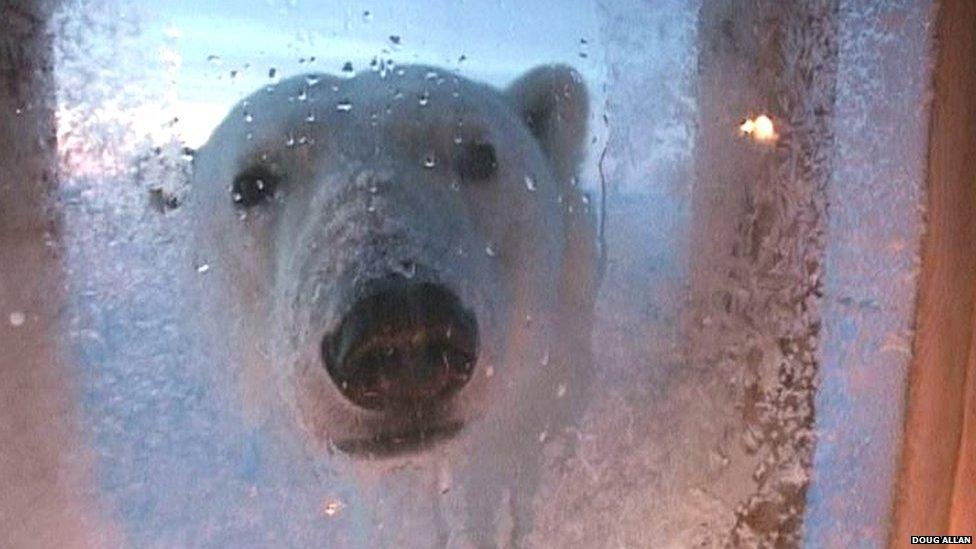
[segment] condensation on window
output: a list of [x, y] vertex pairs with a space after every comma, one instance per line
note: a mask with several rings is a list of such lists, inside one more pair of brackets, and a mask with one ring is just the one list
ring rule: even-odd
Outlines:
[[64, 1], [52, 19], [60, 191], [67, 243], [69, 353], [82, 382], [84, 433], [95, 457], [97, 500], [132, 545], [529, 546], [795, 546], [801, 539], [813, 453], [814, 390], [817, 384], [826, 199], [838, 50], [831, 2], [586, 2], [214, 2]]

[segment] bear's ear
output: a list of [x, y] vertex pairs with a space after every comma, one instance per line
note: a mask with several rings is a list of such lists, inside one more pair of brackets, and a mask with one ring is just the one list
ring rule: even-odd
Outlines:
[[504, 93], [540, 144], [544, 152], [549, 157], [556, 175], [561, 183], [567, 183], [576, 172], [582, 155], [585, 140], [589, 106], [587, 90], [579, 73], [570, 67], [563, 65], [543, 65], [530, 70], [514, 81]]

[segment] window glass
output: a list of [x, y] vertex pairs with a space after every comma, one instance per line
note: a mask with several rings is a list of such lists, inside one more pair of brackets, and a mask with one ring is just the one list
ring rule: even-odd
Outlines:
[[[789, 83], [782, 51], [793, 48], [831, 60], [831, 43], [789, 42], [791, 9], [731, 13], [731, 2], [517, 2], [132, 2], [64, 1], [53, 18], [58, 153], [67, 250], [69, 354], [81, 380], [85, 437], [94, 453], [97, 498], [132, 545], [197, 546], [675, 546], [797, 542], [809, 476], [816, 323], [804, 300], [818, 287], [820, 243], [804, 240], [822, 212], [817, 128], [796, 123], [807, 142], [778, 148], [786, 95], [817, 112], [824, 81]], [[780, 36], [766, 30], [764, 17], [780, 17]], [[815, 159], [789, 174], [789, 159]]]

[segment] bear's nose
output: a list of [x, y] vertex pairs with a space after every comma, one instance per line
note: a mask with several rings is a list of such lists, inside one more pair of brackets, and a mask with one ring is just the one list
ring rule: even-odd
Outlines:
[[326, 370], [343, 395], [356, 405], [370, 410], [386, 410], [430, 405], [449, 397], [465, 385], [472, 375], [478, 351], [478, 328], [474, 315], [463, 307], [458, 297], [443, 285], [427, 282], [417, 282], [395, 277], [376, 284], [376, 288], [357, 301], [342, 319], [337, 330], [325, 336], [322, 342], [322, 357]]

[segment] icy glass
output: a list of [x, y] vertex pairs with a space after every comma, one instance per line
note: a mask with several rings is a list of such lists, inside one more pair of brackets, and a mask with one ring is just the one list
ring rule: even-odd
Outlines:
[[165, 2], [66, 0], [52, 18], [58, 148], [68, 281], [66, 352], [79, 379], [85, 445], [91, 449], [96, 499], [121, 537], [134, 546], [642, 547], [798, 544], [810, 476], [825, 202], [827, 130], [837, 58], [829, 2], [756, 7], [746, 2], [347, 2]]

